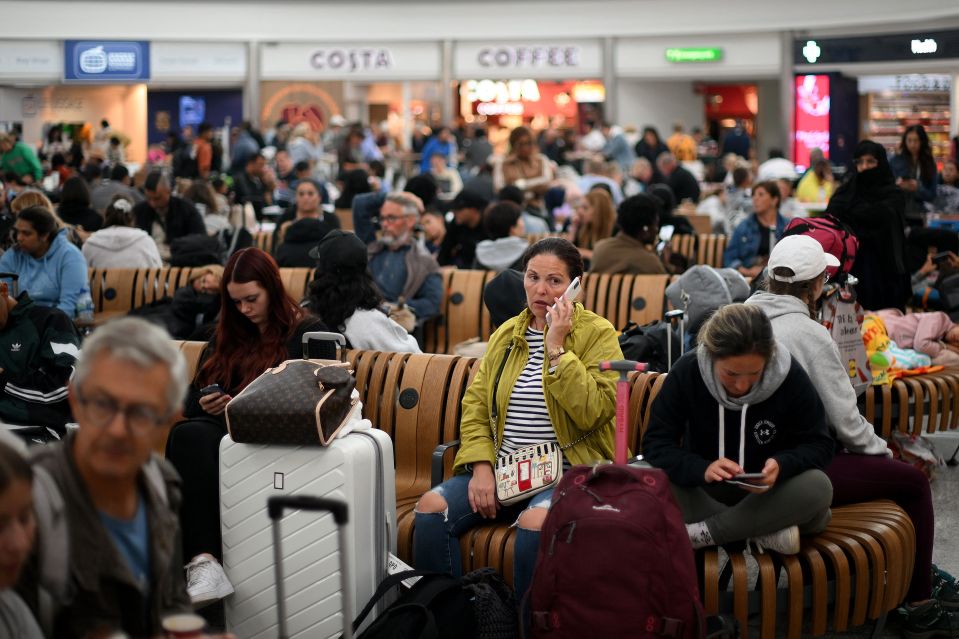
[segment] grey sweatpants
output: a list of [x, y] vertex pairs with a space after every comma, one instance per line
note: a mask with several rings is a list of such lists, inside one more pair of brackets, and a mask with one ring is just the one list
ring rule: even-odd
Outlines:
[[765, 493], [750, 493], [732, 484], [716, 483], [690, 489], [672, 484], [673, 493], [683, 514], [685, 523], [705, 522], [714, 541], [720, 545], [774, 532], [793, 525], [798, 525], [802, 534], [817, 533], [825, 529], [831, 517], [829, 508], [832, 498], [832, 485], [827, 476], [820, 470], [808, 470], [792, 478], [779, 482]]

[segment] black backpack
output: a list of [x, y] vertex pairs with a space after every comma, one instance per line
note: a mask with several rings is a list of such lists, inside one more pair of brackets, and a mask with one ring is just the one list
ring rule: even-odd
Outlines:
[[357, 639], [511, 639], [517, 636], [517, 613], [513, 592], [492, 568], [482, 568], [457, 579], [447, 574], [418, 570], [403, 571], [390, 576], [383, 580], [370, 600], [354, 621], [353, 626], [355, 632], [379, 601], [403, 581], [417, 575], [421, 578], [408, 590], [403, 592]]
[[226, 249], [219, 236], [209, 236], [204, 233], [197, 233], [183, 236], [174, 240], [170, 243], [170, 265], [178, 267], [195, 267], [216, 264], [224, 264], [224, 256]]
[[681, 346], [679, 337], [671, 328], [669, 324], [657, 320], [651, 323], [641, 326], [630, 321], [622, 332], [618, 339], [625, 359], [647, 363], [647, 370], [655, 372], [667, 372], [671, 366], [668, 360], [669, 350], [669, 344], [668, 340], [672, 339], [672, 364], [677, 361], [681, 353]]

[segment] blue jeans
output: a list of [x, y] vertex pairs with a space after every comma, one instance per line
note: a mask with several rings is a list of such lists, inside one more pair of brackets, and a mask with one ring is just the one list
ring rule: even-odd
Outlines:
[[[472, 474], [460, 474], [432, 489], [447, 501], [447, 512], [427, 513], [416, 511], [414, 535], [414, 560], [416, 568], [448, 573], [459, 577], [462, 573], [462, 564], [459, 537], [471, 529], [487, 520], [481, 514], [472, 512], [468, 496], [468, 484], [472, 478]], [[513, 583], [518, 601], [523, 597], [530, 584], [538, 550], [540, 531], [525, 529], [517, 525], [517, 533], [515, 542]], [[549, 508], [553, 489], [548, 489], [523, 502], [500, 507], [495, 521], [516, 521], [523, 510], [535, 508]]]

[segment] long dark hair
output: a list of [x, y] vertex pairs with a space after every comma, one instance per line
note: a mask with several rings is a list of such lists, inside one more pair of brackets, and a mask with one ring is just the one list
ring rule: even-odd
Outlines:
[[[214, 353], [205, 363], [198, 376], [198, 382], [202, 385], [218, 383], [228, 390], [242, 389], [268, 368], [276, 365], [288, 357], [286, 343], [305, 313], [285, 290], [275, 260], [261, 249], [250, 247], [234, 252], [224, 270], [220, 288], [221, 308], [217, 327]], [[227, 290], [228, 283], [256, 282], [265, 289], [269, 302], [269, 316], [266, 330], [261, 334], [258, 328], [236, 308]]]
[[368, 310], [377, 308], [382, 302], [382, 298], [376, 287], [372, 278], [367, 271], [348, 273], [324, 273], [318, 270], [316, 276], [309, 286], [309, 305], [311, 312], [321, 319], [332, 330], [340, 330], [344, 323], [357, 309]]
[[[935, 178], [937, 170], [935, 161], [932, 152], [929, 138], [923, 126], [918, 124], [907, 127], [902, 136], [899, 148], [899, 154], [903, 156], [908, 162], [910, 170], [914, 172], [917, 167], [917, 161], [922, 182], [930, 182]], [[916, 133], [920, 141], [920, 145], [917, 159], [914, 159], [906, 146], [906, 138], [911, 133]]]
[[569, 278], [573, 279], [583, 275], [584, 269], [582, 257], [578, 249], [566, 239], [554, 237], [549, 237], [538, 241], [527, 249], [522, 257], [522, 267], [524, 272], [530, 260], [539, 255], [553, 255], [565, 264]]
[[61, 209], [84, 209], [89, 207], [91, 203], [91, 194], [86, 182], [82, 177], [70, 177], [63, 185], [60, 198], [60, 205]]

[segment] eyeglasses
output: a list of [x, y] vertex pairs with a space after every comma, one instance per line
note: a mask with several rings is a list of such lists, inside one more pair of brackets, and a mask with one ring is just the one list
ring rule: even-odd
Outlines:
[[389, 224], [393, 224], [401, 221], [410, 216], [409, 215], [399, 216], [395, 216], [389, 215], [387, 216], [381, 216], [373, 219], [373, 223]]
[[169, 415], [161, 415], [151, 407], [142, 404], [122, 405], [113, 398], [106, 395], [95, 395], [89, 398], [78, 392], [77, 398], [85, 413], [91, 425], [101, 429], [112, 423], [118, 413], [122, 413], [126, 423], [134, 432], [142, 434], [165, 422]]

